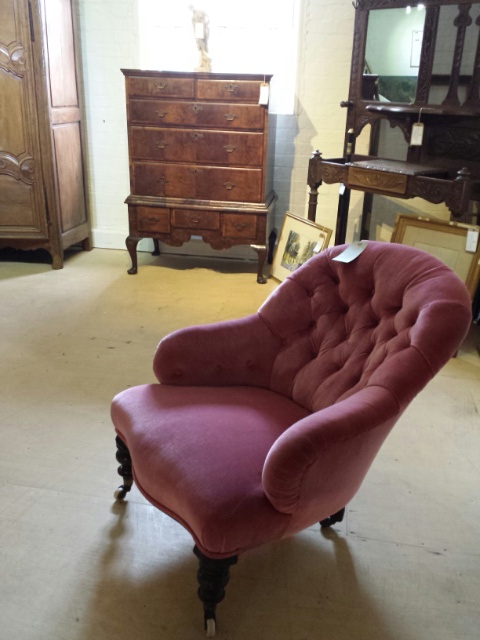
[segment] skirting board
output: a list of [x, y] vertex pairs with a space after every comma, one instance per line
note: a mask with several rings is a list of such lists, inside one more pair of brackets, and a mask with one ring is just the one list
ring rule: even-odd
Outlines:
[[[190, 241], [179, 247], [173, 247], [160, 242], [160, 253], [169, 254], [204, 257], [221, 257], [252, 261], [257, 261], [257, 255], [251, 247], [245, 245], [241, 245], [220, 251], [213, 249], [199, 237], [194, 236]], [[125, 241], [127, 233], [126, 232], [92, 229], [92, 242], [94, 248], [121, 249], [126, 250]], [[137, 251], [153, 252], [153, 240], [147, 238], [141, 240], [138, 244]]]

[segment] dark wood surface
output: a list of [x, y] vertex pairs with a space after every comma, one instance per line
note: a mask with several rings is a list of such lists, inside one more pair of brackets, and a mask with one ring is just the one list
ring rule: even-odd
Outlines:
[[71, 0], [52, 3], [45, 0], [0, 0], [1, 13], [0, 30], [0, 48], [9, 53], [0, 57], [0, 210], [0, 247], [11, 247], [17, 249], [47, 249], [51, 255], [54, 269], [63, 267], [63, 250], [80, 242], [85, 250], [91, 248], [90, 232], [85, 195], [81, 134], [81, 110], [78, 92], [72, 7]]
[[271, 176], [268, 171], [268, 107], [259, 103], [261, 83], [270, 82], [270, 76], [124, 70], [126, 88], [131, 192], [126, 201], [129, 209], [129, 234], [126, 243], [132, 259], [131, 274], [137, 273], [136, 247], [140, 238], [149, 237], [172, 246], [179, 246], [191, 239], [192, 235], [199, 236], [215, 250], [248, 243], [257, 251], [259, 259], [258, 282], [264, 282], [263, 266], [266, 258], [275, 196]]
[[[342, 218], [337, 225], [336, 245], [345, 242], [346, 221], [348, 217], [349, 190], [353, 189], [365, 192], [361, 237], [369, 238], [368, 222], [373, 194], [387, 195], [406, 199], [418, 197], [433, 203], [445, 203], [454, 219], [470, 222], [470, 200], [480, 200], [480, 24], [469, 15], [480, 3], [448, 0], [431, 0], [427, 3], [422, 47], [415, 100], [411, 104], [379, 101], [376, 75], [364, 73], [364, 55], [367, 38], [369, 10], [403, 9], [409, 4], [400, 0], [363, 0], [356, 8], [349, 96], [341, 106], [347, 109], [345, 137], [343, 143], [343, 157], [324, 159], [318, 150], [310, 159], [308, 174], [308, 184], [310, 188], [309, 219], [315, 220], [319, 186], [323, 183], [343, 182], [346, 190], [340, 198], [338, 216]], [[439, 18], [442, 5], [454, 5], [455, 18], [451, 26], [452, 50], [451, 74], [442, 76], [433, 73]], [[392, 161], [387, 158], [378, 158], [380, 123], [384, 120], [402, 132], [405, 143], [405, 161]], [[348, 130], [357, 138], [368, 125], [370, 125], [369, 153], [359, 161], [351, 163], [347, 157]], [[467, 25], [474, 33], [479, 44], [475, 61], [470, 75], [465, 75], [462, 65], [462, 55]], [[410, 145], [412, 128], [419, 120], [424, 124], [423, 144], [417, 146]], [[430, 104], [431, 86], [438, 86], [441, 79], [444, 84], [445, 96], [440, 104]], [[466, 87], [465, 98], [460, 91], [460, 86]]]

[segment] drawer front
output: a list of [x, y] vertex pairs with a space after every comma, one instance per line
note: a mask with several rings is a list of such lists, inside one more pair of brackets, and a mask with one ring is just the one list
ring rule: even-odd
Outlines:
[[406, 193], [408, 176], [404, 174], [398, 174], [381, 171], [375, 171], [354, 167], [350, 167], [348, 173], [348, 183], [354, 186], [390, 193], [402, 195]]
[[137, 229], [139, 232], [160, 233], [170, 233], [170, 209], [162, 209], [147, 207], [137, 207]]
[[253, 215], [225, 214], [224, 213], [222, 223], [222, 236], [233, 238], [241, 238], [255, 240], [257, 232], [257, 216]]
[[134, 194], [139, 195], [225, 201], [262, 202], [262, 169], [243, 169], [208, 167], [189, 165], [171, 165], [160, 163], [148, 163], [138, 162], [133, 164], [133, 176]]
[[133, 159], [157, 160], [176, 162], [217, 164], [231, 166], [262, 166], [263, 152], [263, 133], [241, 133], [219, 132], [204, 130], [193, 130], [158, 128], [144, 128], [137, 126], [132, 126], [130, 130], [130, 149]]
[[183, 102], [131, 99], [129, 103], [130, 107], [130, 124], [148, 124], [154, 126], [165, 126], [170, 125], [220, 128], [225, 130], [234, 129], [254, 129], [263, 131], [265, 123], [265, 113], [264, 108], [258, 105], [239, 105], [192, 102], [194, 103]]
[[210, 230], [220, 230], [220, 214], [212, 211], [174, 209], [173, 211], [172, 222], [173, 226], [182, 228]]
[[127, 96], [152, 97], [181, 98], [194, 98], [194, 82], [193, 78], [171, 78], [165, 77], [153, 78], [131, 77], [127, 79]]
[[228, 102], [237, 101], [259, 103], [261, 82], [257, 81], [216, 80], [206, 80], [198, 80], [197, 85], [197, 98], [207, 100], [224, 100]]

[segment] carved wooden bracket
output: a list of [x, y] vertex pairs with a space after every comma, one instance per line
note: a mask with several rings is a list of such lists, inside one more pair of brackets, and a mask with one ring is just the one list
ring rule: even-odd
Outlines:
[[0, 43], [0, 68], [20, 78], [24, 77], [25, 71], [26, 60], [23, 47], [19, 42], [14, 42], [7, 45]]
[[27, 184], [33, 184], [35, 177], [35, 161], [29, 154], [22, 154], [17, 157], [5, 151], [0, 151], [0, 174], [6, 174]]

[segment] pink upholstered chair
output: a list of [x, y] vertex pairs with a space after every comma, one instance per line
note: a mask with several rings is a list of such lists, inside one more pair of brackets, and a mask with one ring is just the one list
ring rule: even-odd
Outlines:
[[346, 247], [334, 247], [309, 260], [272, 293], [257, 313], [246, 318], [179, 330], [160, 341], [154, 360], [154, 371], [160, 383], [140, 386], [121, 392], [113, 401], [112, 414], [117, 434], [119, 473], [125, 478], [115, 497], [123, 499], [134, 483], [152, 504], [179, 522], [191, 533], [199, 562], [199, 597], [203, 601], [207, 634], [215, 634], [215, 606], [222, 600], [230, 569], [240, 554], [271, 541], [290, 536], [320, 520], [323, 527], [343, 519], [344, 508], [358, 490], [383, 441], [411, 400], [459, 348], [471, 321], [471, 300], [464, 285], [451, 270], [428, 254], [403, 245], [369, 242], [365, 251], [350, 264], [333, 261]]

